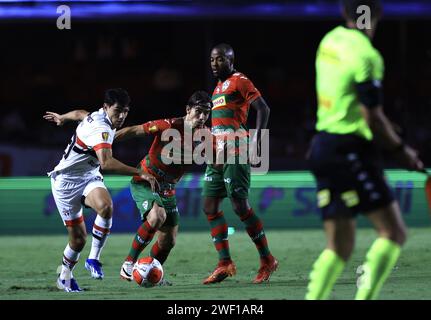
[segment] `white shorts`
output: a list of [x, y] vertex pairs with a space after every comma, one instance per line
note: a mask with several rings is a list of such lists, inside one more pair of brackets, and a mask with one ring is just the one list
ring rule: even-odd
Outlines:
[[73, 176], [69, 176], [62, 174], [56, 175], [55, 173], [51, 175], [51, 183], [52, 193], [58, 210], [65, 226], [71, 226], [76, 225], [84, 221], [82, 213], [82, 197], [86, 197], [90, 192], [96, 188], [102, 188], [107, 189], [103, 182], [103, 176], [98, 172], [97, 174], [85, 175], [81, 177]]

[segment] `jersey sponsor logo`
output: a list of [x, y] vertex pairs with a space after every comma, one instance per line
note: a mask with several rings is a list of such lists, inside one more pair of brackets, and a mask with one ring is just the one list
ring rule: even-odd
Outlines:
[[226, 97], [224, 96], [222, 96], [213, 100], [213, 106], [212, 110], [217, 109], [215, 108], [221, 107], [226, 105]]
[[102, 132], [102, 138], [104, 141], [108, 141], [109, 135], [109, 133], [107, 132]]
[[326, 206], [330, 204], [331, 198], [330, 190], [328, 189], [323, 189], [317, 192], [317, 204], [318, 208], [321, 208]]
[[350, 208], [358, 205], [360, 201], [357, 192], [354, 190], [350, 190], [341, 194], [341, 198], [344, 202], [347, 207]]
[[326, 109], [330, 109], [332, 106], [332, 100], [325, 97], [319, 95], [318, 100], [319, 106], [320, 106]]
[[156, 132], [158, 129], [159, 128], [155, 125], [154, 125], [150, 127], [149, 130], [151, 132]]
[[69, 217], [71, 213], [71, 210], [63, 210], [62, 213], [64, 216]]
[[141, 244], [145, 244], [145, 240], [143, 239], [138, 235], [137, 236], [137, 241]]
[[174, 214], [178, 213], [178, 208], [176, 207], [174, 208], [165, 208], [166, 213], [169, 214]]
[[262, 238], [265, 234], [263, 230], [261, 231], [256, 235], [253, 237], [252, 236], [252, 241], [258, 240], [258, 239]]
[[230, 85], [230, 81], [228, 80], [227, 80], [223, 83], [222, 88], [222, 92], [223, 92], [228, 89], [229, 85]]

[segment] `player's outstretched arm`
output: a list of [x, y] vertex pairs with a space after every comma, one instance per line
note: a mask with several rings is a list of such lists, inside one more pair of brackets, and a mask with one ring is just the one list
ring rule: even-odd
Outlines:
[[49, 111], [46, 111], [45, 115], [42, 117], [46, 120], [52, 122], [56, 122], [57, 126], [61, 126], [65, 123], [71, 121], [82, 121], [89, 113], [88, 111], [84, 110], [74, 110], [67, 113], [61, 115], [57, 113]]
[[418, 156], [417, 151], [405, 144], [403, 142], [392, 126], [389, 120], [384, 113], [381, 105], [372, 108], [361, 105], [361, 111], [369, 126], [374, 136], [374, 140], [385, 149], [393, 153], [393, 155], [400, 164], [407, 169], [419, 171], [423, 170], [424, 166]]
[[95, 151], [100, 164], [102, 170], [122, 175], [137, 176], [141, 179], [146, 181], [150, 183], [153, 192], [155, 192], [159, 187], [158, 183], [155, 177], [150, 174], [145, 173], [138, 169], [127, 165], [116, 159], [112, 155], [112, 148], [102, 148]]
[[144, 136], [146, 134], [142, 125], [136, 125], [134, 126], [126, 127], [121, 129], [116, 132], [115, 137], [115, 141], [121, 141], [136, 137]]

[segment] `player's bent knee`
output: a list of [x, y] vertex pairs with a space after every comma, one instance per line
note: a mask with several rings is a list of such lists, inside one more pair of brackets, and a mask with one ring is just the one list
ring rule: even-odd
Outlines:
[[106, 219], [108, 219], [112, 218], [113, 211], [113, 207], [112, 203], [107, 203], [97, 208], [96, 209], [97, 214]]
[[154, 228], [160, 228], [164, 223], [166, 219], [166, 213], [163, 207], [154, 206], [150, 212], [147, 218], [147, 220], [151, 225]]
[[247, 212], [250, 207], [248, 203], [247, 199], [234, 199], [236, 200], [232, 200], [232, 204], [234, 212], [238, 215], [242, 215]]
[[77, 251], [81, 251], [85, 246], [86, 242], [86, 237], [85, 235], [81, 235], [81, 236], [73, 238], [70, 242], [71, 246], [72, 249]]
[[158, 222], [160, 225], [160, 226], [165, 222], [167, 217], [166, 212], [163, 208], [159, 208], [157, 211], [157, 218]]
[[213, 215], [217, 213], [216, 206], [211, 204], [204, 204], [203, 209], [203, 210], [206, 216], [207, 215]]
[[215, 214], [218, 212], [213, 212], [216, 210], [211, 210], [208, 208], [204, 207], [203, 210], [205, 215], [208, 215], [206, 216]]
[[157, 228], [159, 228], [165, 223], [166, 219], [166, 214], [163, 210], [163, 212], [158, 213], [156, 218], [156, 222]]
[[207, 215], [212, 215], [217, 214], [220, 210], [220, 200], [215, 198], [205, 198], [204, 201], [203, 210], [206, 216]]

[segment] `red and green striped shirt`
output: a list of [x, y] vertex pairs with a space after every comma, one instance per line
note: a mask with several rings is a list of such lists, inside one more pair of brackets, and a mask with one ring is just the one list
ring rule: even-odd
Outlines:
[[[185, 137], [186, 132], [183, 118], [173, 118], [171, 119], [165, 119], [150, 121], [142, 124], [145, 133], [154, 135], [154, 139], [148, 154], [140, 162], [142, 169], [146, 172], [155, 176], [159, 183], [166, 182], [166, 183], [175, 184], [179, 181], [185, 172], [191, 165], [184, 163], [186, 150], [188, 155], [193, 155], [193, 148], [200, 142], [193, 142], [193, 137], [191, 136], [194, 131], [189, 132], [190, 136]], [[163, 148], [171, 141], [162, 141], [162, 133], [168, 129], [176, 129], [180, 134], [181, 151], [179, 150], [178, 154], [167, 154], [173, 149], [167, 148]], [[162, 160], [164, 159], [173, 159], [176, 158], [180, 159], [182, 163], [173, 163], [168, 164]], [[134, 181], [140, 181], [139, 177], [134, 177]]]
[[227, 79], [223, 82], [219, 81], [212, 95], [213, 106], [211, 114], [212, 122], [212, 134], [217, 137], [216, 150], [217, 154], [227, 147], [227, 154], [228, 156], [241, 154], [244, 149], [247, 145], [248, 137], [247, 119], [250, 105], [254, 100], [261, 96], [261, 94], [251, 81], [243, 74], [239, 72], [235, 72]]
[[235, 72], [227, 79], [223, 82], [219, 81], [212, 95], [213, 106], [211, 114], [212, 122], [212, 132], [215, 134], [220, 134], [228, 131], [237, 130], [241, 128], [247, 130], [246, 123], [250, 104], [257, 98], [261, 96], [260, 92], [248, 78], [243, 74], [239, 72]]

